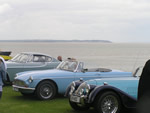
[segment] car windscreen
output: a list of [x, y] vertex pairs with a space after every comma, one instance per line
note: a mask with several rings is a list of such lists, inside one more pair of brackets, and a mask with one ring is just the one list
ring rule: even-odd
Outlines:
[[13, 59], [12, 57], [11, 61], [16, 62], [26, 62], [28, 59], [29, 55], [27, 54], [20, 54], [16, 55]]
[[77, 68], [78, 62], [76, 61], [64, 61], [56, 68], [62, 70], [73, 71]]

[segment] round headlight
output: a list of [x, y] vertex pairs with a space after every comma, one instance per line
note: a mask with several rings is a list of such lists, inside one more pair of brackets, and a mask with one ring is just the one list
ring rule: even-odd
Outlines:
[[76, 93], [80, 95], [87, 95], [89, 93], [90, 89], [90, 85], [85, 82], [81, 84], [77, 90]]
[[90, 90], [90, 85], [88, 84], [86, 84], [85, 93], [88, 94]]
[[28, 80], [30, 84], [31, 83], [33, 82], [33, 77], [31, 75]]
[[70, 90], [69, 94], [71, 95], [75, 90], [75, 82], [73, 81], [70, 86]]

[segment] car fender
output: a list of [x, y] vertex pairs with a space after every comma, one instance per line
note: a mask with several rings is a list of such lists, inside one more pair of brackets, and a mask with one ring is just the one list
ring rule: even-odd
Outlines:
[[120, 98], [123, 105], [124, 106], [127, 108], [135, 108], [137, 100], [128, 94], [117, 88], [109, 85], [101, 85], [103, 86], [98, 86], [91, 92], [89, 96], [88, 103], [93, 103], [98, 95], [101, 93], [105, 92], [106, 91], [112, 91], [116, 93]]

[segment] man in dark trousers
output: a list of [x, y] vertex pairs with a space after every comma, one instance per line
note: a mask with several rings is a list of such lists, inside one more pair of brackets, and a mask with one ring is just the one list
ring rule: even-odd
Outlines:
[[150, 113], [150, 60], [148, 60], [145, 65], [142, 72], [139, 82], [138, 91], [138, 97], [137, 108], [137, 112], [140, 113]]

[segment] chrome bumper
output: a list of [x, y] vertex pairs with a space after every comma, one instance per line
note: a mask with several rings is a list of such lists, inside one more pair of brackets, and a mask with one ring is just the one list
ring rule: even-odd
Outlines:
[[87, 96], [81, 95], [83, 96], [71, 95], [70, 97], [70, 101], [77, 103], [84, 104], [85, 104], [85, 102], [87, 98]]
[[[15, 90], [15, 91], [19, 91], [19, 89], [23, 89], [23, 90], [35, 90], [35, 88], [21, 87], [21, 86], [12, 85], [14, 91]], [[18, 89], [18, 90], [17, 90]]]

